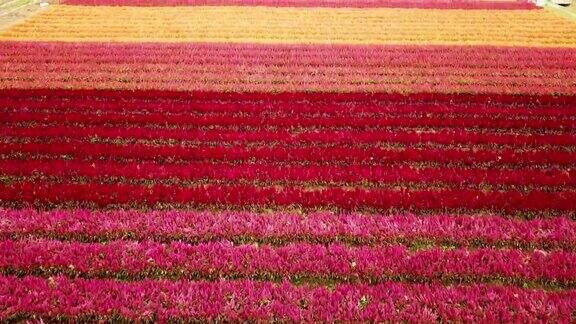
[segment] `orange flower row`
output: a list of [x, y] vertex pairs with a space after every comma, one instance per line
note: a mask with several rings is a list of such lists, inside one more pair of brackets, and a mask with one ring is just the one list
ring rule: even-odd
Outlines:
[[1, 40], [112, 41], [141, 42], [145, 41], [174, 42], [192, 41], [201, 42], [295, 43], [382, 44], [474, 44], [524, 46], [549, 46], [576, 47], [576, 25], [555, 13], [544, 10], [455, 10], [376, 8], [367, 9], [339, 8], [287, 8], [216, 6], [196, 7], [110, 7], [56, 6], [0, 33]]

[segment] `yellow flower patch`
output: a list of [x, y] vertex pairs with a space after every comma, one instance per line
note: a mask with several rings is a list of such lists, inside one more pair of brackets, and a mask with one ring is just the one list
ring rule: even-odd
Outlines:
[[161, 42], [216, 42], [293, 43], [384, 44], [477, 44], [523, 46], [556, 46], [569, 47], [576, 46], [576, 25], [560, 16], [546, 10], [455, 10], [386, 8], [366, 9], [336, 8], [285, 8], [220, 6], [192, 7], [94, 7], [61, 5], [54, 7], [0, 33], [0, 39], [9, 40], [109, 41], [130, 42], [156, 41]]

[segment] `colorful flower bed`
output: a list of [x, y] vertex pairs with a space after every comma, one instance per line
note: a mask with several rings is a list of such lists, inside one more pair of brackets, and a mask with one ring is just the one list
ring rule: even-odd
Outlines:
[[417, 8], [436, 9], [440, 8], [449, 9], [483, 9], [516, 10], [536, 9], [536, 5], [528, 1], [520, 0], [447, 0], [440, 1], [436, 0], [358, 0], [354, 1], [348, 0], [239, 0], [61, 0], [60, 4], [95, 6], [142, 6], [146, 7], [179, 6], [256, 6], [283, 7], [327, 7], [360, 8], [384, 8], [388, 7], [395, 8]]
[[455, 322], [575, 322], [576, 312], [576, 24], [526, 2], [440, 1], [152, 1], [66, 0], [66, 5], [56, 6], [0, 32], [0, 321], [199, 321], [356, 322], [360, 321]]
[[410, 45], [484, 45], [517, 46], [569, 47], [576, 46], [576, 24], [550, 11], [536, 10], [496, 10], [474, 9], [465, 10], [386, 8], [375, 8], [360, 10], [356, 8], [330, 8], [243, 6], [136, 7], [110, 6], [71, 6], [63, 5], [50, 8], [41, 15], [34, 16], [7, 30], [0, 32], [0, 40], [42, 40], [84, 42], [94, 41], [143, 42], [180, 42], [290, 44], [352, 44], [375, 45], [395, 44]]
[[393, 45], [381, 46], [287, 45], [173, 44], [159, 44], [27, 42], [2, 42], [0, 46], [0, 85], [4, 88], [38, 88], [127, 89], [234, 92], [300, 92], [304, 91], [359, 92], [523, 94], [544, 95], [556, 94], [576, 95], [576, 53], [573, 49], [547, 48], [468, 46], [403, 46]]

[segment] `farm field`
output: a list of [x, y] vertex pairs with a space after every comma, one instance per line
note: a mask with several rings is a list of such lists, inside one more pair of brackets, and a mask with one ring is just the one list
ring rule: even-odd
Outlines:
[[526, 1], [300, 0], [64, 0], [0, 28], [0, 321], [301, 322], [576, 322], [576, 22]]

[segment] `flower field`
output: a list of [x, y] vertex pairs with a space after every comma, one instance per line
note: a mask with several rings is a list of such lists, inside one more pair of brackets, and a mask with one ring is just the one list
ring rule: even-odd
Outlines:
[[375, 8], [360, 10], [356, 8], [330, 8], [242, 6], [138, 7], [108, 6], [73, 6], [64, 5], [50, 8], [41, 15], [37, 15], [0, 33], [0, 40], [34, 40], [40, 38], [44, 40], [85, 42], [89, 41], [146, 42], [178, 42], [294, 44], [370, 44], [467, 45], [500, 45], [562, 47], [576, 46], [576, 27], [574, 23], [552, 12], [539, 10], [463, 10], [384, 8]]
[[207, 43], [183, 44], [148, 43], [19, 42], [0, 42], [0, 85], [4, 88], [28, 89], [33, 88], [151, 90], [231, 92], [311, 92], [325, 91], [341, 93], [370, 92], [466, 94], [576, 95], [576, 51], [568, 48], [543, 48], [476, 46], [410, 46], [387, 45], [378, 46], [314, 45], [254, 45]]
[[527, 1], [299, 0], [67, 0], [0, 30], [0, 321], [303, 322], [575, 322], [576, 314], [576, 23]]
[[534, 9], [538, 8], [532, 2], [521, 0], [460, 0], [438, 1], [400, 0], [355, 0], [357, 1], [345, 0], [334, 1], [326, 0], [64, 0], [59, 3], [71, 5], [100, 6], [128, 6], [151, 7], [186, 6], [222, 6], [226, 5], [243, 6], [291, 7], [325, 7], [348, 8], [414, 8], [437, 9], [441, 8], [448, 9], [499, 9], [503, 10], [510, 9]]

